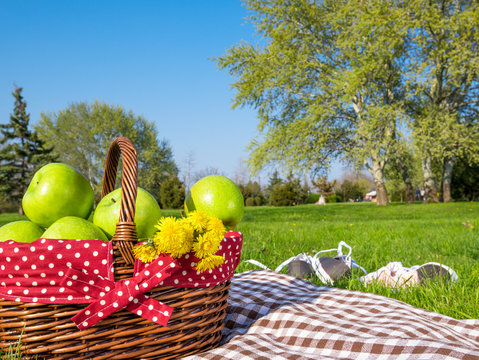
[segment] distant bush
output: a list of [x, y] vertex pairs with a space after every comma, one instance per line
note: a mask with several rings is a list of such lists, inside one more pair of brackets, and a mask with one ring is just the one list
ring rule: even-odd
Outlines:
[[329, 203], [333, 203], [342, 202], [342, 197], [338, 194], [331, 194], [333, 195], [329, 195], [326, 200]]
[[[266, 203], [265, 195], [264, 195], [260, 186], [258, 182], [253, 182], [249, 181], [246, 185], [239, 184], [238, 186], [243, 196], [245, 202], [245, 206], [258, 206], [262, 205]], [[251, 198], [253, 200], [247, 200]]]
[[310, 193], [309, 192], [306, 202], [308, 204], [312, 204], [316, 203], [319, 199], [320, 198], [320, 194]]
[[335, 195], [339, 195], [344, 202], [351, 200], [355, 201], [359, 199], [362, 200], [368, 189], [369, 183], [366, 179], [362, 179], [351, 181], [353, 180], [345, 179], [341, 184], [336, 190]]

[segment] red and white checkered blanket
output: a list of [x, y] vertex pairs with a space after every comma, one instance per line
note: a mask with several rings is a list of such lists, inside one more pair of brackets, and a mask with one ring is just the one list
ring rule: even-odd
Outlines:
[[234, 276], [230, 290], [229, 309], [223, 333], [222, 345], [204, 353], [188, 357], [188, 359], [276, 359], [455, 359], [479, 359], [479, 320], [457, 320], [440, 314], [417, 308], [397, 300], [369, 293], [317, 286], [282, 274], [263, 270], [238, 274]]

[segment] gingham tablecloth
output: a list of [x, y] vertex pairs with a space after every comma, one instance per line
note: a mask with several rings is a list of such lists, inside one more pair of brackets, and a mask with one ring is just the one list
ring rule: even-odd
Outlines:
[[188, 357], [187, 359], [269, 359], [471, 359], [479, 359], [479, 320], [457, 320], [440, 314], [417, 308], [399, 301], [370, 293], [316, 286], [283, 274], [262, 270], [238, 274], [234, 276], [230, 290], [229, 307], [221, 346], [201, 354]]

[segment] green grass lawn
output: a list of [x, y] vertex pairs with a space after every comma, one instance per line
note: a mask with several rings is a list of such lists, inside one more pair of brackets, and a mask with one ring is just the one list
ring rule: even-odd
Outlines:
[[1, 226], [7, 223], [19, 220], [23, 220], [27, 218], [25, 216], [13, 213], [3, 213], [1, 214], [0, 215], [0, 226]]
[[[418, 307], [438, 312], [458, 319], [479, 318], [479, 203], [419, 204], [408, 205], [396, 203], [382, 208], [371, 203], [343, 203], [324, 206], [311, 205], [292, 207], [248, 207], [244, 217], [238, 228], [244, 235], [244, 243], [241, 260], [255, 259], [274, 269], [283, 261], [302, 252], [312, 254], [317, 251], [336, 247], [342, 239], [353, 248], [352, 257], [370, 273], [393, 261], [400, 261], [405, 266], [420, 265], [429, 262], [438, 262], [453, 268], [459, 276], [459, 281], [454, 284], [442, 281], [431, 282], [425, 286], [407, 289], [391, 289], [375, 285], [365, 286], [358, 280], [363, 272], [356, 270], [351, 278], [337, 283], [337, 287], [376, 293], [395, 298]], [[236, 272], [240, 272], [255, 269], [253, 265], [242, 262]], [[165, 211], [164, 215], [179, 215], [178, 211]], [[313, 282], [320, 284], [318, 279], [312, 278]]]
[[[244, 218], [237, 229], [244, 234], [242, 260], [255, 259], [274, 269], [283, 261], [302, 252], [311, 254], [322, 249], [337, 248], [339, 241], [343, 240], [353, 248], [352, 257], [370, 273], [392, 261], [400, 261], [405, 267], [428, 262], [439, 262], [453, 268], [459, 276], [459, 281], [454, 284], [443, 281], [435, 281], [423, 286], [406, 289], [390, 289], [373, 284], [366, 287], [359, 281], [362, 271], [354, 270], [352, 278], [336, 283], [338, 287], [381, 294], [398, 299], [418, 307], [438, 312], [458, 319], [479, 318], [479, 203], [422, 204], [406, 205], [397, 203], [382, 208], [371, 203], [343, 203], [324, 206], [309, 205], [293, 207], [247, 207]], [[19, 219], [19, 215], [9, 214], [0, 214], [0, 224]], [[240, 272], [256, 269], [253, 265], [242, 262], [236, 270]], [[163, 215], [181, 216], [178, 210], [163, 210]], [[313, 278], [313, 282], [320, 284], [319, 279]]]

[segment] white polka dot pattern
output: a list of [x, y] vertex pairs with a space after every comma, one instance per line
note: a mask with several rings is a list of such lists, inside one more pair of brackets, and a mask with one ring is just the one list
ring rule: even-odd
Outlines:
[[6, 300], [26, 302], [53, 303], [57, 304], [88, 303], [94, 300], [69, 288], [62, 288], [60, 283], [70, 267], [89, 272], [94, 272], [107, 279], [112, 279], [113, 277], [109, 269], [113, 267], [113, 258], [110, 252], [112, 244], [97, 240], [80, 240], [39, 239], [32, 243], [19, 243], [12, 241], [0, 242], [0, 264], [2, 264], [2, 270], [0, 274], [0, 297]]
[[[226, 233], [221, 245], [220, 249], [216, 254], [226, 257], [223, 265], [210, 271], [201, 273], [194, 268], [200, 260], [190, 253], [177, 260], [179, 264], [181, 271], [176, 272], [171, 276], [166, 279], [162, 279], [161, 286], [169, 286], [189, 288], [215, 286], [231, 279], [234, 274], [234, 272], [240, 261], [242, 244], [243, 244], [243, 233], [236, 231], [230, 231]], [[134, 273], [144, 270], [148, 265], [136, 260]]]
[[235, 230], [226, 233], [217, 254], [225, 257], [224, 265], [201, 274], [195, 267], [200, 260], [191, 253], [175, 261], [168, 256], [161, 256], [152, 263], [146, 265], [140, 261], [135, 261], [134, 278], [117, 282], [113, 282], [113, 251], [111, 242], [106, 243], [100, 240], [74, 240], [40, 239], [30, 244], [11, 241], [0, 242], [0, 298], [13, 301], [64, 304], [92, 303], [84, 310], [72, 318], [80, 329], [86, 329], [112, 313], [124, 308], [138, 315], [165, 326], [174, 309], [142, 294], [157, 286], [171, 286], [191, 288], [215, 286], [231, 279], [240, 260], [243, 235]]
[[150, 263], [147, 270], [140, 271], [136, 276], [132, 278], [114, 282], [92, 274], [85, 274], [84, 272], [74, 269], [69, 269], [61, 285], [69, 287], [76, 290], [97, 300], [89, 305], [82, 311], [73, 317], [72, 319], [81, 331], [95, 324], [102, 319], [123, 308], [147, 319], [155, 322], [165, 327], [173, 311], [172, 308], [156, 300], [147, 297], [144, 293], [152, 289], [157, 286], [160, 280], [156, 274], [161, 273], [163, 279], [168, 277], [179, 269], [177, 262], [168, 256], [162, 255], [153, 262]]

